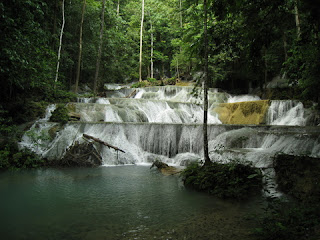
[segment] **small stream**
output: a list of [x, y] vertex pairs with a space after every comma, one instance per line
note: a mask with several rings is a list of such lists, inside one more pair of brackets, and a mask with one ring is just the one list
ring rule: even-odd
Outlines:
[[176, 176], [164, 176], [155, 169], [150, 170], [148, 166], [141, 166], [134, 165], [128, 166], [89, 168], [51, 169], [28, 170], [13, 172], [0, 173], [0, 233], [1, 239], [95, 239], [195, 239], [254, 239], [251, 233], [256, 221], [253, 214], [262, 210], [263, 199], [254, 199], [248, 202], [233, 202], [219, 200], [211, 196], [185, 189], [180, 178]]

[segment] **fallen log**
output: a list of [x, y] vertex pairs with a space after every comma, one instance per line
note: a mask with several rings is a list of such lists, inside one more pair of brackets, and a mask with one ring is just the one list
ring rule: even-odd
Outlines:
[[137, 90], [134, 90], [134, 91], [125, 97], [126, 98], [130, 98], [135, 96], [137, 92]]
[[107, 147], [115, 149], [116, 151], [120, 151], [124, 153], [126, 152], [124, 151], [123, 150], [119, 148], [109, 144], [99, 139], [89, 135], [85, 134], [83, 134], [83, 137], [94, 140], [94, 141], [104, 145], [104, 146], [108, 146]]

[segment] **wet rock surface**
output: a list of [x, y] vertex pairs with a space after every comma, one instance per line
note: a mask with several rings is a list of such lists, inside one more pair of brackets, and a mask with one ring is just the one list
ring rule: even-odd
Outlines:
[[157, 167], [160, 172], [164, 175], [166, 176], [173, 175], [180, 173], [180, 170], [174, 167], [167, 165], [169, 164], [164, 163], [159, 160], [155, 160], [157, 161], [154, 161], [151, 167], [150, 168], [150, 169], [154, 167]]
[[62, 159], [56, 162], [58, 165], [66, 167], [96, 167], [101, 165], [102, 163], [102, 158], [94, 146], [93, 143], [81, 143], [75, 142], [71, 147], [67, 149], [65, 154]]
[[320, 197], [320, 178], [319, 174], [320, 170], [320, 159], [306, 156], [299, 156], [283, 154], [278, 154], [275, 158], [274, 164], [277, 178], [277, 182], [281, 190], [300, 200], [319, 199]]

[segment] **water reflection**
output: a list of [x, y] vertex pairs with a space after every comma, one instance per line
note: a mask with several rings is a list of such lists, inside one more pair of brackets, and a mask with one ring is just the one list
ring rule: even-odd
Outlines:
[[54, 169], [32, 170], [17, 172], [8, 172], [0, 174], [0, 227], [0, 233], [3, 239], [161, 239], [207, 239], [198, 237], [219, 234], [229, 238], [231, 233], [241, 236], [250, 235], [248, 231], [250, 219], [246, 217], [255, 209], [259, 208], [259, 201], [253, 201], [245, 203], [238, 203], [219, 200], [207, 195], [186, 190], [178, 177], [161, 175], [157, 170], [152, 170], [144, 166], [125, 166], [121, 167], [103, 167], [91, 169], [80, 168], [76, 169]]

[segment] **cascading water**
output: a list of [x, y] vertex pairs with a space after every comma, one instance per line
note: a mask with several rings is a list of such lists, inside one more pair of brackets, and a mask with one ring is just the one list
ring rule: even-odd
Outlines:
[[[95, 104], [87, 103], [75, 103], [69, 104], [81, 117], [80, 121], [98, 122], [96, 121], [113, 122], [146, 122], [169, 123], [203, 123], [203, 107], [200, 105], [189, 103], [170, 102], [158, 100], [132, 99], [125, 99], [113, 98], [111, 99], [104, 99], [104, 102], [96, 102]], [[217, 115], [213, 113], [208, 115], [208, 123], [217, 124], [221, 123]]]
[[256, 101], [261, 100], [260, 97], [251, 95], [241, 95], [237, 96], [233, 96], [228, 98], [228, 103], [244, 102], [251, 101]]
[[[192, 88], [184, 87], [166, 86], [168, 87], [154, 87], [143, 89], [138, 89], [135, 93], [135, 98], [119, 98], [118, 96], [133, 93], [133, 89], [119, 89], [109, 93], [108, 98], [79, 98], [77, 103], [69, 103], [68, 108], [80, 115], [80, 122], [70, 122], [61, 128], [58, 124], [48, 122], [49, 114], [55, 108], [50, 105], [47, 117], [38, 121], [24, 137], [20, 145], [31, 149], [49, 159], [61, 158], [69, 147], [75, 142], [84, 142], [83, 134], [88, 134], [124, 150], [126, 153], [119, 153], [114, 150], [98, 144], [95, 145], [102, 158], [105, 165], [133, 164], [149, 164], [158, 159], [171, 165], [184, 166], [190, 161], [196, 161], [202, 159], [203, 139], [202, 133], [203, 107], [197, 103], [202, 100], [191, 96]], [[290, 154], [302, 154], [311, 156], [320, 157], [320, 127], [300, 127], [305, 125], [303, 105], [299, 102], [289, 101], [271, 101], [267, 116], [267, 126], [251, 125], [222, 125], [217, 114], [210, 110], [208, 130], [210, 156], [212, 160], [219, 161], [241, 160], [250, 161], [253, 165], [262, 169], [271, 176], [274, 174], [272, 166], [272, 157], [279, 152]], [[212, 110], [221, 103], [225, 104], [247, 100], [258, 100], [257, 96], [231, 96], [212, 88], [209, 95], [210, 109]], [[269, 180], [271, 185], [275, 183]]]
[[41, 146], [47, 146], [50, 144], [49, 131], [53, 127], [57, 125], [58, 124], [54, 123], [48, 122], [51, 116], [53, 111], [57, 108], [55, 104], [52, 104], [47, 107], [45, 117], [40, 119], [33, 124], [30, 129], [27, 133], [23, 135], [22, 140], [19, 144], [21, 148], [28, 148], [40, 155], [44, 154], [43, 153], [43, 150]]
[[290, 100], [281, 100], [277, 101], [272, 101], [270, 106], [268, 112], [267, 124], [274, 125], [290, 125], [305, 126], [306, 122], [306, 120], [304, 116], [304, 108], [302, 103]]

